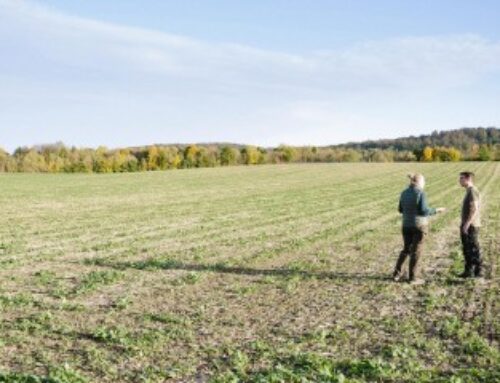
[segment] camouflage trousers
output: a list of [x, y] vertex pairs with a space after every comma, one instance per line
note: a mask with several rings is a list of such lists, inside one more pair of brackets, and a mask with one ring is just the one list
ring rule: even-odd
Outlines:
[[394, 272], [394, 276], [402, 276], [402, 268], [407, 258], [409, 258], [409, 280], [411, 281], [416, 279], [419, 275], [418, 263], [422, 253], [423, 247], [423, 242], [427, 234], [427, 227], [403, 227], [402, 231], [404, 246], [398, 258]]

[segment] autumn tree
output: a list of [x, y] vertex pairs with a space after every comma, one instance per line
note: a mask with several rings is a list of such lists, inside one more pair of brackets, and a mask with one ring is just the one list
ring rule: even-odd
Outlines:
[[103, 146], [98, 147], [93, 156], [93, 172], [100, 173], [108, 173], [113, 171], [113, 167], [108, 155], [108, 149]]
[[160, 156], [159, 151], [157, 147], [153, 145], [148, 148], [147, 157], [147, 170], [158, 170], [159, 168], [159, 160]]
[[247, 146], [242, 149], [241, 150], [241, 155], [243, 163], [248, 165], [252, 165], [261, 163], [263, 157], [262, 152], [257, 149], [256, 147], [252, 146]]
[[10, 172], [17, 171], [17, 166], [15, 161], [6, 151], [1, 148], [0, 149], [0, 172]]
[[47, 172], [48, 168], [46, 163], [44, 157], [34, 149], [32, 149], [18, 155], [18, 167], [21, 172]]
[[220, 155], [220, 163], [222, 166], [235, 165], [237, 162], [239, 155], [239, 151], [234, 148], [227, 146], [225, 146], [221, 148]]
[[188, 145], [184, 150], [184, 156], [182, 165], [184, 168], [188, 168], [195, 167], [197, 164], [197, 157], [199, 150], [199, 148], [195, 145]]
[[422, 154], [421, 161], [425, 162], [429, 162], [433, 161], [433, 148], [427, 146], [423, 149]]

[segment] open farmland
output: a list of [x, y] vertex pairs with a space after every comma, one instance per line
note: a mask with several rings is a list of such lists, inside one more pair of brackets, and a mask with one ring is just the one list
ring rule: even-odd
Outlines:
[[[0, 176], [0, 212], [0, 381], [28, 381], [28, 375], [47, 377], [48, 382], [276, 381], [491, 382], [500, 380], [498, 286], [497, 272], [500, 241], [500, 162], [440, 164], [328, 164], [238, 167], [104, 175], [43, 175], [17, 174]], [[427, 178], [427, 192], [431, 206], [447, 206], [447, 212], [433, 218], [422, 263], [426, 285], [413, 286], [388, 280], [401, 247], [400, 218], [397, 209], [399, 194], [407, 184], [407, 171], [422, 171]], [[462, 281], [456, 277], [463, 266], [458, 234], [459, 211], [464, 192], [457, 184], [459, 170], [475, 170], [483, 201], [481, 240], [488, 273], [483, 281]]]

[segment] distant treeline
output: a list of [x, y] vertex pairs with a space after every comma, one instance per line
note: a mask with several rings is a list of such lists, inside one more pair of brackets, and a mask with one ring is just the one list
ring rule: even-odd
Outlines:
[[17, 148], [12, 155], [0, 149], [0, 172], [69, 172], [92, 172], [99, 173], [148, 171], [184, 168], [304, 162], [363, 162], [458, 161], [465, 160], [475, 161], [500, 160], [500, 128], [466, 128], [453, 131], [438, 132], [425, 136], [373, 141], [324, 147], [307, 146], [302, 148], [283, 145], [275, 148], [267, 148], [229, 144], [157, 145], [133, 148], [109, 149], [102, 147], [95, 149], [68, 147], [61, 143]]

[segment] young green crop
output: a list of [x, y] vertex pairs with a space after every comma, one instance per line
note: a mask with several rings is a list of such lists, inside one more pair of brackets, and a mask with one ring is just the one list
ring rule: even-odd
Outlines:
[[[500, 379], [498, 343], [498, 255], [500, 251], [500, 163], [392, 164], [320, 164], [235, 167], [126, 174], [75, 175], [8, 174], [0, 176], [0, 210], [5, 223], [0, 226], [0, 382], [138, 382], [188, 381], [407, 382], [491, 382]], [[397, 201], [407, 182], [407, 172], [423, 172], [430, 206], [447, 206], [446, 213], [432, 218], [422, 260], [423, 287], [391, 282], [389, 278], [402, 244]], [[463, 267], [458, 229], [460, 206], [465, 191], [458, 186], [459, 171], [474, 170], [483, 200], [481, 242], [487, 270], [485, 280], [465, 282], [456, 277]]]

